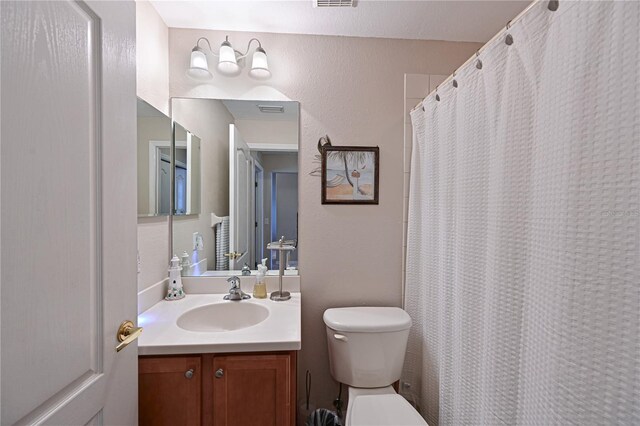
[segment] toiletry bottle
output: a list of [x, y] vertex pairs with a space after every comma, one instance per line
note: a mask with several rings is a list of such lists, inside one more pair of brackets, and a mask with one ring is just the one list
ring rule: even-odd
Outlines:
[[262, 264], [258, 265], [257, 268], [256, 282], [254, 286], [253, 295], [254, 298], [260, 298], [258, 299], [266, 298], [267, 294], [265, 276], [267, 269], [266, 262], [267, 258], [262, 259]]
[[182, 269], [181, 271], [181, 275], [185, 275], [188, 271], [191, 265], [190, 262], [190, 257], [186, 250], [182, 252], [181, 258], [180, 265]]
[[250, 268], [249, 267], [247, 263], [245, 263], [241, 271], [242, 276], [250, 276], [251, 274]]

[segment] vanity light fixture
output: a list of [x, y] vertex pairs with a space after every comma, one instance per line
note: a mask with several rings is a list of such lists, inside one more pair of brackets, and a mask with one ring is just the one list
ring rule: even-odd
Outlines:
[[253, 78], [262, 80], [267, 79], [271, 76], [265, 50], [262, 48], [261, 43], [257, 38], [252, 38], [248, 43], [246, 52], [242, 53], [232, 48], [228, 35], [217, 53], [212, 50], [209, 40], [204, 37], [199, 38], [191, 53], [190, 67], [187, 71], [188, 75], [197, 80], [207, 80], [212, 78], [211, 72], [209, 71], [207, 58], [204, 49], [200, 46], [200, 42], [204, 41], [212, 54], [218, 58], [217, 71], [225, 76], [234, 76], [239, 75], [244, 59], [248, 56], [252, 41], [258, 42], [258, 46], [253, 53], [251, 67], [249, 71], [249, 76]]

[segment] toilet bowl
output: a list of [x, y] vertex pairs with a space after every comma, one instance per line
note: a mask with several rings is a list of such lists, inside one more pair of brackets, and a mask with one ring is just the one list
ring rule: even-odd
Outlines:
[[401, 396], [397, 394], [391, 385], [400, 378], [411, 320], [408, 314], [400, 308], [386, 307], [350, 307], [326, 309], [323, 317], [326, 327], [331, 375], [334, 379], [349, 386], [349, 399], [346, 416], [346, 426], [414, 426], [427, 424], [415, 409]]

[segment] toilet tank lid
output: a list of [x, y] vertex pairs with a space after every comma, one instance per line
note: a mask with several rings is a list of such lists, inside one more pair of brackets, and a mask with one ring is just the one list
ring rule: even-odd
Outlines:
[[405, 330], [411, 327], [412, 322], [410, 316], [402, 309], [395, 307], [348, 307], [344, 308], [332, 308], [325, 311], [323, 317], [325, 324], [333, 330], [347, 332], [388, 332]]

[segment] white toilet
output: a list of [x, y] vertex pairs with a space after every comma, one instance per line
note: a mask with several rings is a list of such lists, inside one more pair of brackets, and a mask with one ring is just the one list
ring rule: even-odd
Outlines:
[[400, 308], [386, 307], [351, 307], [327, 309], [323, 316], [326, 326], [331, 374], [334, 379], [349, 386], [349, 399], [346, 416], [346, 426], [404, 426], [427, 425], [425, 421], [413, 407], [401, 396], [397, 394], [391, 385], [400, 378], [403, 364], [411, 320], [408, 314]]

